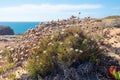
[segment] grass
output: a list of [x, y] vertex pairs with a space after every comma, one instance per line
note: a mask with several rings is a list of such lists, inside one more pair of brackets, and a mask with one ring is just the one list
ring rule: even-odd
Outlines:
[[31, 51], [32, 52], [29, 57], [28, 67], [27, 65], [27, 67], [29, 72], [32, 77], [36, 77], [38, 74], [43, 77], [55, 71], [60, 67], [63, 65], [67, 67], [73, 66], [75, 67], [80, 64], [87, 61], [92, 61], [90, 62], [96, 63], [96, 60], [100, 59], [102, 55], [102, 49], [101, 51], [97, 45], [96, 41], [92, 40], [91, 39], [91, 38], [84, 34], [79, 27], [75, 27], [77, 28], [70, 28], [66, 30], [65, 30], [64, 34], [58, 34], [54, 35], [55, 37], [51, 40], [50, 38], [46, 38], [42, 40], [41, 45], [39, 45], [39, 48], [32, 48]]

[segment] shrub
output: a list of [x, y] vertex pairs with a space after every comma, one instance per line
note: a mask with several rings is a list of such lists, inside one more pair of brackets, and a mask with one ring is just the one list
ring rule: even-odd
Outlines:
[[65, 30], [64, 34], [56, 34], [52, 40], [50, 38], [46, 38], [42, 40], [41, 45], [38, 46], [40, 47], [33, 48], [31, 49], [31, 53], [29, 58], [28, 67], [27, 67], [29, 72], [31, 76], [36, 77], [38, 74], [43, 77], [51, 73], [52, 72], [56, 71], [62, 65], [66, 66], [67, 67], [73, 66], [75, 67], [83, 62], [87, 61], [91, 61], [95, 63], [96, 61], [97, 60], [101, 58], [102, 54], [102, 50], [100, 50], [95, 41], [83, 33], [79, 27], [72, 27], [74, 28], [69, 28], [66, 30]]

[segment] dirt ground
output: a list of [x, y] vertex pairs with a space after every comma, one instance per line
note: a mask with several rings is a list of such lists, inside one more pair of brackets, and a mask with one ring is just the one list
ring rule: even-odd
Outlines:
[[8, 34], [6, 38], [6, 34], [5, 36], [0, 36], [0, 48], [6, 48], [8, 46], [18, 46], [16, 45], [20, 42], [18, 41], [23, 37], [20, 35], [11, 35], [9, 36]]

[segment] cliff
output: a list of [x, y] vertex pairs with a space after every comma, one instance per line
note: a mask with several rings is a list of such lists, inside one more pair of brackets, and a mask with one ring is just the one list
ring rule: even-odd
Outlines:
[[14, 35], [14, 33], [13, 29], [12, 29], [8, 26], [0, 26], [0, 35]]

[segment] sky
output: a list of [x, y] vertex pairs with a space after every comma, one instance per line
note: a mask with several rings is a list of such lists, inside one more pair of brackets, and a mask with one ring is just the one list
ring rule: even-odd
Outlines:
[[[70, 17], [71, 15], [78, 16], [82, 18], [89, 16], [95, 18], [102, 18], [108, 16], [116, 15], [120, 15], [120, 0], [0, 0], [0, 21], [33, 21], [45, 21], [61, 19], [66, 19]], [[81, 12], [81, 14], [80, 15], [77, 13]]]

